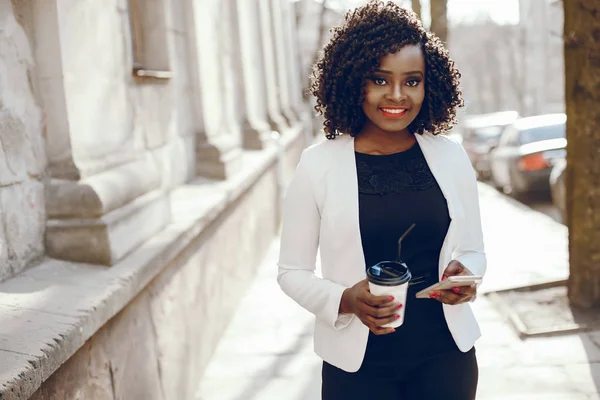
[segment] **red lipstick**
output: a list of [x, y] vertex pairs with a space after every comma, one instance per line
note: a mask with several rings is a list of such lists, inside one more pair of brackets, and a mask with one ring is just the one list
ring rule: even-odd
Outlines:
[[383, 108], [379, 108], [380, 112], [382, 113], [384, 117], [389, 118], [396, 119], [401, 118], [407, 114], [408, 110], [408, 109], [404, 107], [381, 107]]

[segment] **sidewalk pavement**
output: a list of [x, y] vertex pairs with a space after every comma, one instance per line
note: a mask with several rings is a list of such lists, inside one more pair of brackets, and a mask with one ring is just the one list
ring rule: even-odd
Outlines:
[[[312, 315], [297, 305], [280, 291], [276, 281], [278, 244], [276, 239], [268, 253], [254, 283], [245, 296], [215, 352], [198, 389], [196, 400], [320, 400], [320, 360], [312, 351]], [[484, 296], [479, 296], [473, 307], [481, 326], [483, 335], [476, 345], [480, 371], [478, 400], [600, 400], [600, 331], [567, 335], [521, 340], [498, 310]], [[488, 264], [488, 271], [479, 292], [485, 292], [566, 278], [568, 274], [567, 228], [550, 218], [499, 193], [485, 184], [480, 184], [480, 201]]]

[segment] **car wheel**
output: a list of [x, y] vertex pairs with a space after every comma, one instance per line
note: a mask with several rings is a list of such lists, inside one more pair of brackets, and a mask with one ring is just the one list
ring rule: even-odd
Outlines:
[[502, 191], [503, 187], [499, 184], [494, 176], [493, 172], [490, 168], [489, 175], [489, 182], [491, 186], [495, 189], [499, 191]]
[[509, 187], [509, 194], [514, 198], [518, 200], [523, 200], [529, 189], [518, 183], [520, 182], [519, 178], [511, 168], [509, 176], [510, 180]]
[[556, 177], [554, 182], [551, 182], [551, 196], [553, 205], [557, 208], [559, 212], [562, 219], [562, 223], [566, 225], [566, 198], [565, 179], [564, 170]]

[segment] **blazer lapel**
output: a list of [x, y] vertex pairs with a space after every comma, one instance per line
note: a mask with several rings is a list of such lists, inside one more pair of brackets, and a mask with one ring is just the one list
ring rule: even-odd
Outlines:
[[327, 237], [326, 242], [334, 246], [338, 257], [342, 258], [346, 277], [349, 283], [353, 284], [366, 277], [364, 258], [360, 231], [357, 172], [354, 148], [354, 138], [348, 135], [343, 135], [334, 140], [340, 141], [334, 159], [333, 165], [327, 177], [327, 208], [322, 222], [327, 224], [327, 231], [332, 237]]
[[447, 202], [450, 216], [454, 220], [457, 216], [456, 203], [454, 200], [454, 187], [452, 181], [452, 167], [447, 161], [447, 153], [443, 151], [445, 146], [441, 146], [441, 139], [429, 133], [425, 133], [422, 135], [415, 135], [429, 167], [437, 182]]
[[452, 257], [452, 253], [455, 246], [456, 231], [461, 224], [458, 220], [462, 219], [464, 215], [459, 194], [454, 183], [452, 158], [448, 154], [448, 146], [445, 146], [444, 138], [438, 138], [426, 132], [425, 134], [416, 136], [427, 163], [439, 186], [446, 200], [451, 221], [449, 228], [440, 253], [439, 268], [439, 278], [441, 278], [446, 267]]

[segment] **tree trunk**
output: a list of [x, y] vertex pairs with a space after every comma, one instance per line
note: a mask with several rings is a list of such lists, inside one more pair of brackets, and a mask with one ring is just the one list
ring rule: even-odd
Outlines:
[[565, 91], [567, 119], [567, 135], [568, 145], [566, 178], [567, 190], [567, 223], [569, 230], [570, 273], [568, 285], [568, 296], [572, 306], [585, 308], [600, 307], [600, 133], [600, 45], [600, 3], [596, 0], [572, 0], [563, 2], [565, 14], [564, 36], [565, 78]]
[[437, 36], [445, 43], [447, 42], [448, 29], [447, 28], [447, 0], [430, 0], [430, 5], [431, 25], [430, 30]]
[[421, 18], [421, 5], [420, 0], [412, 0], [412, 10], [416, 13], [419, 18], [420, 20]]
[[[488, 45], [484, 45], [482, 52], [485, 56], [484, 60], [488, 77], [490, 80], [490, 90], [492, 109], [495, 112], [503, 110], [503, 102], [502, 100], [505, 87], [501, 80], [502, 72], [500, 69], [501, 63], [500, 57], [498, 55], [498, 45], [493, 43], [490, 41]], [[498, 37], [506, 37], [506, 35], [502, 35], [501, 30], [497, 28], [493, 31], [497, 33]]]
[[526, 109], [525, 99], [526, 93], [525, 58], [527, 53], [523, 39], [525, 34], [522, 28], [520, 26], [517, 31], [510, 36], [508, 41], [509, 45], [506, 52], [507, 56], [507, 61], [509, 73], [509, 82], [516, 100], [516, 111], [522, 116], [528, 115], [528, 111]]

